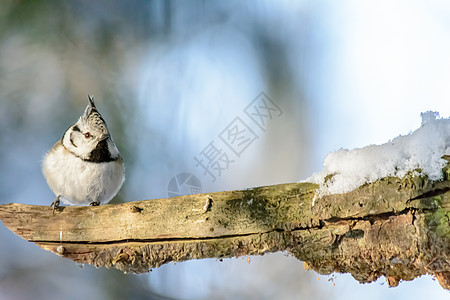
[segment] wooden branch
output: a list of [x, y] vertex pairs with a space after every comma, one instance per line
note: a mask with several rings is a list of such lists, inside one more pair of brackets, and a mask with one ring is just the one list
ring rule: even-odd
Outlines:
[[318, 186], [310, 183], [296, 183], [254, 188], [248, 190], [202, 194], [95, 207], [62, 207], [53, 214], [50, 207], [19, 204], [0, 205], [0, 220], [12, 231], [23, 238], [59, 255], [81, 263], [93, 264], [98, 267], [113, 267], [126, 272], [142, 273], [168, 262], [207, 258], [220, 258], [248, 255], [261, 255], [268, 252], [286, 251], [305, 262], [305, 268], [313, 269], [322, 274], [329, 274], [333, 272], [350, 273], [360, 282], [370, 282], [385, 275], [390, 286], [396, 286], [400, 280], [410, 280], [427, 273], [435, 275], [446, 290], [450, 288], [450, 185], [447, 169], [444, 181], [432, 182], [426, 178], [408, 175], [404, 178], [386, 178], [359, 188], [347, 194], [325, 196], [313, 202]]

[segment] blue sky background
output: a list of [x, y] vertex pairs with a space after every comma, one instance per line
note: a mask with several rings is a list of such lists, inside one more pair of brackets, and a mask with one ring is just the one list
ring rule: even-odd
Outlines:
[[[0, 3], [0, 204], [13, 202], [48, 205], [54, 197], [41, 174], [40, 162], [44, 154], [83, 111], [88, 93], [95, 94], [97, 106], [106, 120], [127, 166], [127, 179], [115, 202], [167, 197], [167, 185], [172, 177], [182, 172], [192, 173], [200, 179], [204, 192], [238, 189], [256, 186], [299, 181], [320, 170], [325, 157], [330, 151], [383, 143], [401, 134], [407, 134], [420, 126], [420, 113], [429, 110], [439, 111], [442, 117], [450, 116], [450, 5], [445, 1], [218, 1], [214, 2], [116, 1], [15, 2]], [[198, 299], [360, 299], [448, 299], [448, 294], [429, 275], [389, 289], [383, 279], [371, 284], [361, 285], [348, 275], [319, 276], [314, 271], [304, 272], [303, 263], [283, 252], [259, 257], [226, 259], [222, 262], [213, 259], [164, 265], [149, 274], [135, 275], [78, 265], [58, 257], [22, 240], [0, 225], [0, 299], [55, 298], [86, 298], [107, 299], [131, 297]], [[284, 111], [270, 121], [266, 130], [252, 127], [259, 137], [213, 182], [197, 167], [194, 158], [212, 141], [226, 151], [218, 136], [237, 116], [253, 126], [243, 110], [263, 91]]]

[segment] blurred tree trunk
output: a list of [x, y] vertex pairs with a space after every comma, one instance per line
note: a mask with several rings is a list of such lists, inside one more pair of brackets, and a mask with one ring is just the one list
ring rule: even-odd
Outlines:
[[433, 182], [424, 177], [409, 175], [402, 179], [390, 177], [363, 186], [347, 194], [331, 195], [316, 199], [318, 186], [310, 183], [296, 183], [254, 188], [246, 190], [193, 195], [94, 207], [60, 207], [53, 215], [50, 207], [19, 204], [0, 205], [0, 218], [7, 227], [19, 236], [61, 256], [83, 263], [116, 268], [125, 272], [143, 273], [168, 262], [207, 258], [222, 258], [247, 255], [261, 255], [268, 252], [287, 251], [305, 263], [305, 268], [315, 270], [322, 274], [329, 274], [333, 272], [350, 273], [360, 282], [371, 282], [384, 274], [390, 286], [396, 286], [400, 280], [410, 280], [427, 273], [436, 275], [443, 287], [449, 289], [450, 267], [450, 183], [446, 167], [444, 180]]

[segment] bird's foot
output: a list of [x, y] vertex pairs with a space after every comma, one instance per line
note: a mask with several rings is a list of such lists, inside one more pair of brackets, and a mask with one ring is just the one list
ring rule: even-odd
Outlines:
[[94, 201], [90, 203], [89, 206], [99, 206], [100, 204], [100, 202], [96, 201]]
[[53, 208], [52, 211], [54, 215], [55, 209], [60, 207], [60, 199], [61, 195], [58, 195], [54, 200], [50, 206], [51, 207]]

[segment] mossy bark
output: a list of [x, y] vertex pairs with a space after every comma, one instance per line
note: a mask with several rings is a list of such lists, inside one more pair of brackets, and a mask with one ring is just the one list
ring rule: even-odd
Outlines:
[[193, 195], [94, 207], [62, 207], [53, 214], [49, 207], [18, 204], [0, 205], [0, 218], [5, 225], [19, 236], [61, 256], [83, 263], [116, 268], [125, 272], [143, 273], [168, 262], [207, 258], [221, 258], [246, 255], [261, 255], [268, 252], [286, 251], [305, 262], [305, 267], [323, 274], [335, 272], [350, 273], [360, 282], [370, 282], [383, 275], [391, 286], [397, 285], [400, 280], [411, 280], [426, 273], [435, 274], [444, 288], [449, 288], [450, 260], [450, 182], [447, 175], [442, 181], [433, 182], [424, 177], [409, 175], [402, 179], [390, 177], [361, 187], [349, 193], [325, 196], [316, 200], [318, 186], [310, 183], [295, 183], [261, 187], [246, 190]]

